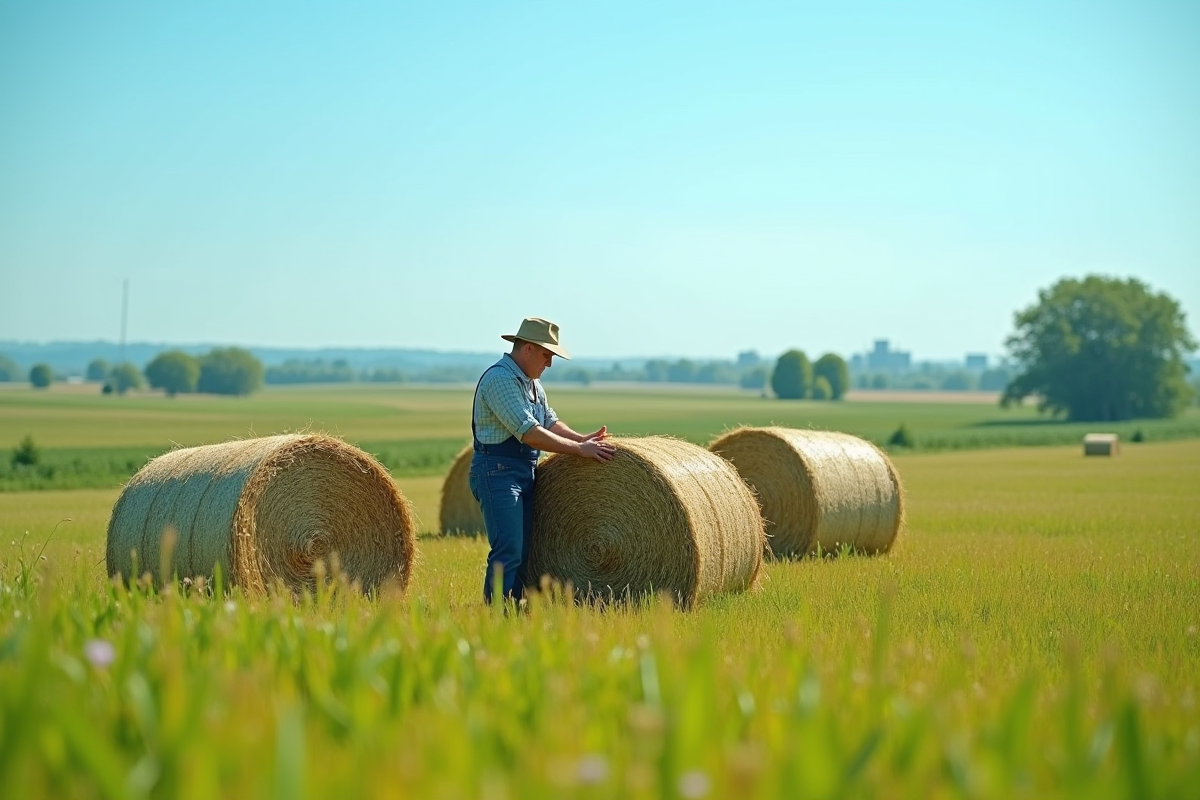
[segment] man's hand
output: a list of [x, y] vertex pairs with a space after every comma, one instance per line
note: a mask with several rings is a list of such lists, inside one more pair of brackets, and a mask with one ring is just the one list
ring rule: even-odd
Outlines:
[[615, 445], [607, 439], [607, 428], [603, 427], [597, 431], [585, 437], [575, 432], [559, 421], [549, 430], [539, 426], [534, 426], [521, 438], [524, 443], [534, 448], [550, 452], [577, 455], [602, 461], [609, 461], [617, 451]]
[[[579, 444], [580, 454], [581, 456], [595, 459], [602, 462], [609, 461], [614, 457], [616, 450], [615, 445], [609, 442], [599, 438], [591, 438]], [[605, 429], [601, 428], [601, 432]]]
[[581, 440], [583, 442], [597, 440], [602, 440], [607, 438], [607, 430], [606, 426], [602, 426], [600, 429], [592, 433], [583, 436]]

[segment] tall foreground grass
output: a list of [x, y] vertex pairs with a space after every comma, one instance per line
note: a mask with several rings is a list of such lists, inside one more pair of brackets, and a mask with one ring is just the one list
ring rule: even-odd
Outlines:
[[102, 579], [102, 530], [39, 550], [50, 526], [9, 547], [0, 574], [0, 795], [7, 797], [1076, 797], [1195, 797], [1200, 791], [1200, 619], [1196, 599], [1200, 594], [1200, 444], [1147, 445], [1115, 460], [1082, 459], [1074, 448], [915, 456], [897, 462], [908, 486], [909, 529], [897, 552], [884, 558], [845, 557], [768, 565], [760, 591], [713, 601], [688, 614], [659, 601], [608, 611], [535, 601], [527, 615], [503, 615], [478, 603], [483, 542], [424, 538], [416, 582], [403, 597], [360, 598], [334, 583], [302, 601], [207, 595], [189, 587], [126, 590]]

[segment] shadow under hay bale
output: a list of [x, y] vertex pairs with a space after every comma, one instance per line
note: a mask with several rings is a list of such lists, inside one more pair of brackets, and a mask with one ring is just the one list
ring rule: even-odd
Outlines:
[[133, 578], [135, 560], [139, 573], [149, 572], [158, 584], [174, 577], [211, 577], [218, 565], [227, 579], [249, 593], [262, 593], [280, 580], [292, 591], [315, 588], [314, 563], [336, 564], [346, 577], [367, 592], [388, 584], [407, 587], [415, 554], [415, 518], [410, 506], [381, 464], [362, 450], [322, 434], [275, 436], [176, 450], [152, 460], [130, 480], [115, 505], [108, 529], [106, 556], [108, 574]]
[[533, 534], [526, 575], [528, 585], [538, 586], [544, 576], [572, 587], [577, 596], [593, 600], [631, 599], [658, 592], [667, 593], [684, 609], [713, 594], [746, 590], [755, 583], [765, 549], [762, 520], [752, 494], [728, 463], [692, 443], [660, 437], [613, 439], [618, 452], [607, 464], [570, 455], [551, 455], [538, 467]]
[[440, 528], [443, 534], [452, 535], [472, 535], [481, 534], [486, 531], [480, 506], [471, 492], [469, 482], [470, 467], [473, 455], [473, 445], [468, 445], [457, 456], [443, 484], [440, 508]]
[[898, 475], [889, 458], [870, 442], [847, 434], [776, 427], [737, 429], [714, 440], [708, 448], [729, 460], [759, 497], [771, 552], [782, 557], [837, 551], [845, 547], [871, 554], [887, 552], [895, 542], [903, 521], [903, 489]]

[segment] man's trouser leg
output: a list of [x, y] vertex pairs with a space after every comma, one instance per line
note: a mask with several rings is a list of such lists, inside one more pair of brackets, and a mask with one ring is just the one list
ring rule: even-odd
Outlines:
[[534, 464], [520, 459], [476, 454], [471, 465], [470, 482], [472, 493], [480, 504], [490, 545], [483, 591], [485, 602], [492, 603], [493, 587], [497, 571], [501, 572], [503, 596], [519, 600], [522, 594], [521, 569], [528, 536], [532, 529], [533, 474]]

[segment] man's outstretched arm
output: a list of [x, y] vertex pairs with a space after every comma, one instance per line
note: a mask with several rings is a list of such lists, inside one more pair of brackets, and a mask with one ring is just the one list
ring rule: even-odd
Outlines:
[[570, 428], [567, 424], [560, 420], [556, 420], [553, 425], [549, 426], [547, 430], [564, 438], [577, 442], [582, 442], [607, 438], [607, 430], [605, 425], [598, 430], [588, 434], [581, 434]]
[[[559, 421], [549, 430], [541, 426], [536, 426], [527, 431], [522, 438], [523, 443], [536, 449], [550, 452], [569, 454], [606, 461], [612, 458], [615, 452], [615, 445], [605, 440], [606, 429], [602, 427], [599, 431], [585, 436], [578, 434]], [[560, 434], [557, 429], [566, 429]]]

